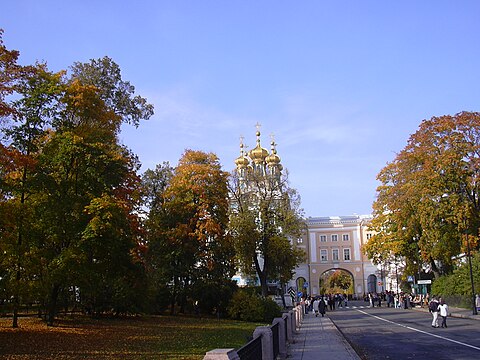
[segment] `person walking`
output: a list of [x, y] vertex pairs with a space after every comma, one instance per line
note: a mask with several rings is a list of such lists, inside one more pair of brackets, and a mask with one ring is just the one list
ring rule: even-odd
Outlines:
[[447, 328], [447, 324], [446, 321], [448, 314], [448, 306], [445, 302], [443, 298], [440, 298], [440, 303], [438, 307], [438, 310], [442, 319], [441, 327], [444, 328], [444, 327]]
[[319, 302], [318, 309], [318, 310], [322, 317], [324, 317], [326, 310], [326, 303], [324, 299], [322, 298], [321, 297]]
[[480, 311], [480, 295], [478, 294], [477, 295], [476, 293], [475, 304], [477, 311]]
[[431, 300], [428, 307], [430, 312], [432, 315], [432, 322], [431, 326], [437, 328], [439, 327], [438, 322], [438, 310], [439, 302], [436, 298], [434, 295]]
[[313, 308], [315, 315], [315, 317], [317, 317], [319, 312], [319, 305], [320, 301], [318, 297], [316, 298], [315, 299], [313, 303]]

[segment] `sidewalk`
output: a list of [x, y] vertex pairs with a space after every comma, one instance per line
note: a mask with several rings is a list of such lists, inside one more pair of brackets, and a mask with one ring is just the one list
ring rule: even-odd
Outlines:
[[294, 337], [294, 342], [289, 345], [287, 351], [288, 359], [299, 360], [339, 359], [346, 360], [361, 360], [356, 353], [340, 332], [328, 317], [316, 317], [312, 314], [306, 314], [299, 330]]
[[[454, 307], [449, 307], [450, 316], [453, 317], [461, 318], [465, 318], [477, 320], [480, 320], [480, 315], [473, 315], [473, 310], [471, 309], [458, 308]], [[422, 307], [424, 308], [418, 307], [414, 307], [413, 310], [421, 311], [425, 312], [429, 312], [427, 307]]]

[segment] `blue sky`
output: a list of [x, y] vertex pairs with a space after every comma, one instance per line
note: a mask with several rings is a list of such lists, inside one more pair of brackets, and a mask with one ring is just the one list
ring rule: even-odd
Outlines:
[[423, 119], [466, 111], [478, 111], [480, 95], [480, 1], [272, 1], [251, 0], [235, 1], [119, 1], [60, 1], [11, 0], [2, 2], [0, 20], [7, 48], [20, 50], [20, 63], [47, 62], [51, 71], [66, 69], [74, 62], [109, 56], [121, 67], [123, 77], [134, 85], [138, 93], [155, 105], [155, 115], [138, 128], [124, 127], [121, 140], [138, 155], [144, 170], [164, 161], [175, 165], [186, 148], [217, 153], [225, 170], [230, 171], [239, 152], [239, 138], [242, 134], [248, 147], [255, 146], [255, 123], [261, 123], [262, 145], [269, 150], [270, 134], [274, 134], [282, 164], [289, 170], [291, 186], [299, 191], [306, 216], [332, 216], [370, 213], [377, 185], [376, 175], [404, 147]]

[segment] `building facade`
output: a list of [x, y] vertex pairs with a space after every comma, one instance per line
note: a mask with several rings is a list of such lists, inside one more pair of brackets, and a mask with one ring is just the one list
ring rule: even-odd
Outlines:
[[370, 292], [381, 292], [385, 290], [382, 277], [378, 269], [362, 252], [362, 247], [373, 234], [369, 229], [368, 225], [372, 217], [368, 215], [351, 215], [353, 216], [327, 217], [310, 217], [306, 219], [307, 230], [303, 237], [296, 240], [296, 246], [304, 250], [307, 260], [296, 269], [294, 278], [289, 285], [296, 288], [298, 292], [303, 292], [311, 296], [320, 295], [322, 285], [321, 280], [323, 275], [334, 270], [341, 270], [350, 275], [353, 281], [353, 295], [359, 298]]

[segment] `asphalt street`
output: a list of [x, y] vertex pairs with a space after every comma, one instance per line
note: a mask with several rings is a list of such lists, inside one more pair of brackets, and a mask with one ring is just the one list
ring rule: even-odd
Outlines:
[[448, 317], [447, 322], [448, 328], [431, 328], [431, 315], [427, 312], [381, 307], [370, 308], [366, 302], [360, 301], [352, 301], [347, 308], [343, 307], [327, 313], [331, 319], [362, 359], [372, 360], [397, 359], [432, 359], [439, 360], [448, 359], [463, 360], [480, 359], [480, 321], [468, 319]]

